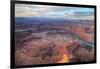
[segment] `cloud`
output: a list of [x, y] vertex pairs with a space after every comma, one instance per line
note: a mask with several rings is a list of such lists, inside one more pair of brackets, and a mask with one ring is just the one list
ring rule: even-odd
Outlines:
[[30, 16], [56, 16], [60, 17], [58, 16], [62, 17], [60, 16], [65, 17], [78, 17], [79, 19], [79, 17], [83, 18], [81, 17], [85, 18], [89, 18], [90, 16], [90, 18], [94, 16], [94, 9], [93, 8], [89, 8], [77, 7], [70, 7], [62, 6], [64, 7], [60, 6], [55, 6], [41, 5], [35, 5], [21, 4], [16, 4], [15, 7], [15, 16], [27, 16], [25, 17]]
[[[63, 14], [63, 12], [67, 10], [67, 11], [72, 8], [71, 7], [67, 7], [67, 8], [66, 7], [60, 7], [60, 6], [48, 6], [48, 5], [46, 6], [45, 5], [26, 5], [26, 4], [17, 4], [15, 5], [15, 14], [16, 14], [16, 16], [21, 16], [22, 15], [23, 16], [23, 14], [26, 14], [25, 16], [27, 16], [27, 14], [30, 14], [32, 17], [33, 15], [31, 15], [31, 14], [34, 14], [35, 15], [36, 14], [36, 15], [53, 15], [54, 14], [55, 15], [55, 14], [58, 14], [59, 15], [59, 14]], [[34, 13], [36, 13], [34, 14]]]

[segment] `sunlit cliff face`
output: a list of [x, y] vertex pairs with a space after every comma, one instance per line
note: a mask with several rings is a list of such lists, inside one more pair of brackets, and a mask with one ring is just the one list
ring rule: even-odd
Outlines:
[[62, 58], [59, 62], [58, 60], [58, 63], [65, 63], [69, 62], [70, 58], [67, 54], [63, 54]]
[[69, 53], [67, 51], [66, 47], [61, 47], [60, 50], [60, 54], [63, 54], [61, 55], [62, 59], [61, 60], [56, 63], [66, 63], [70, 62], [71, 57]]

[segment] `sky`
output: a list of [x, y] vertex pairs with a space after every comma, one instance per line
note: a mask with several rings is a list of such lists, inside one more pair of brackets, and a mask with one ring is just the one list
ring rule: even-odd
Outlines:
[[15, 4], [15, 16], [18, 17], [31, 17], [35, 16], [50, 17], [59, 17], [70, 18], [74, 18], [89, 19], [93, 19], [94, 17], [94, 8], [90, 8], [76, 7], [62, 6], [64, 7], [60, 6], [55, 6], [41, 5], [35, 5], [21, 4]]

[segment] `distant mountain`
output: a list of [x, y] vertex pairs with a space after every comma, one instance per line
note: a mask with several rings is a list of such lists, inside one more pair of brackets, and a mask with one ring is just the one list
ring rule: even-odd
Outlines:
[[47, 17], [15, 17], [15, 20], [16, 24], [56, 24], [69, 23], [87, 23], [91, 20], [85, 20], [81, 19], [83, 20], [77, 19], [71, 19], [65, 18], [61, 18]]

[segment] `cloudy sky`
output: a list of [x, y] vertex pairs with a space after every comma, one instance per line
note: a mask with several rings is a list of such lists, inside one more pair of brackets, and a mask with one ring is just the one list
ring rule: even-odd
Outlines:
[[15, 16], [18, 17], [29, 17], [36, 16], [40, 16], [44, 17], [42, 16], [47, 17], [62, 17], [66, 18], [64, 17], [69, 18], [78, 18], [93, 19], [94, 17], [94, 9], [93, 8], [89, 8], [75, 7], [66, 7], [62, 6], [64, 7], [58, 6], [50, 6], [46, 5], [48, 6], [44, 5], [34, 5], [20, 4], [16, 4], [15, 7]]

